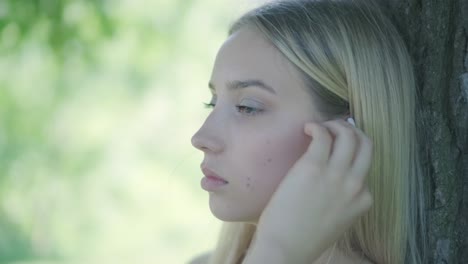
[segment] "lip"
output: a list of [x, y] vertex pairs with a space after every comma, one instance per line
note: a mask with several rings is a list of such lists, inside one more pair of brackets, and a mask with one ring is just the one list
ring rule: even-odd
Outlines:
[[213, 171], [205, 167], [200, 168], [205, 176], [205, 177], [215, 180], [225, 181], [224, 182], [228, 183], [228, 181], [221, 177]]
[[213, 192], [220, 188], [229, 183], [228, 181], [221, 177], [211, 170], [205, 167], [202, 167], [202, 171], [205, 176], [205, 177], [201, 179], [201, 187], [205, 190], [211, 192]]

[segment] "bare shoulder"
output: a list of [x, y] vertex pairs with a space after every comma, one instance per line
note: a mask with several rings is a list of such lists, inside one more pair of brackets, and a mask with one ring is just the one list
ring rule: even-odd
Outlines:
[[206, 253], [201, 254], [193, 258], [188, 264], [208, 264], [210, 256], [210, 252], [206, 252]]

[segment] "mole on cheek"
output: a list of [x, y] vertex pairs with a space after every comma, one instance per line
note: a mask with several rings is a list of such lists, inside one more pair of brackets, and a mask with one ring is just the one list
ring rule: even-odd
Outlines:
[[267, 166], [267, 164], [272, 162], [272, 158], [269, 158], [265, 161], [267, 162], [263, 162], [263, 165], [266, 166]]

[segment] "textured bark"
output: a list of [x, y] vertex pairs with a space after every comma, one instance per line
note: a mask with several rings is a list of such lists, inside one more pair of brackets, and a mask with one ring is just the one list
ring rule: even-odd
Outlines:
[[426, 213], [428, 218], [429, 252], [429, 263], [439, 264], [446, 263], [468, 264], [468, 0], [380, 0], [381, 5], [385, 7], [403, 35], [410, 50], [415, 66], [419, 87], [421, 108], [420, 121], [420, 134], [424, 139], [420, 150], [424, 167], [427, 171], [428, 176], [425, 180], [427, 195]]

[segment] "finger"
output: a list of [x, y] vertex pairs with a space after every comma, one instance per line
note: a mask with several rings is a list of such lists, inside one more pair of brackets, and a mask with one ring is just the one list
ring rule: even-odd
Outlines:
[[368, 173], [372, 162], [373, 150], [373, 144], [371, 140], [360, 129], [356, 129], [356, 134], [359, 138], [360, 144], [358, 149], [356, 155], [355, 159], [351, 167], [350, 173], [351, 177], [355, 177], [358, 182], [363, 182]]
[[307, 123], [304, 128], [304, 132], [308, 135], [312, 137], [312, 140], [308, 147], [304, 156], [306, 158], [312, 163], [323, 164], [327, 164], [329, 157], [331, 148], [332, 140], [330, 133], [327, 128], [316, 123]]
[[356, 148], [358, 144], [358, 139], [354, 131], [355, 128], [350, 124], [342, 120], [335, 120], [331, 121], [328, 121], [322, 124], [325, 126], [333, 133], [335, 137], [332, 148], [330, 160], [329, 161], [330, 167], [337, 169], [343, 170], [347, 170], [350, 168], [356, 152]]

